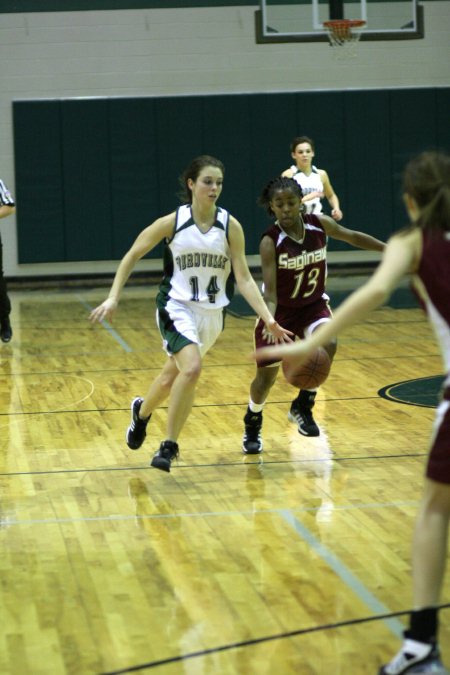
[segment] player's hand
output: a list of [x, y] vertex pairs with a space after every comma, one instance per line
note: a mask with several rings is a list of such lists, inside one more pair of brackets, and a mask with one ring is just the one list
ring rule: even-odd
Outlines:
[[308, 358], [309, 353], [311, 350], [304, 341], [299, 341], [293, 342], [292, 340], [287, 344], [280, 343], [258, 349], [252, 353], [252, 359], [258, 362], [261, 360], [276, 360], [284, 358], [287, 355], [296, 355], [296, 361], [298, 356], [298, 363], [300, 363]]
[[290, 331], [281, 327], [275, 320], [273, 320], [265, 324], [265, 328], [263, 330], [263, 335], [265, 340], [272, 344], [275, 344], [287, 342], [294, 342], [290, 336], [295, 335]]
[[332, 218], [337, 221], [338, 221], [342, 220], [343, 216], [343, 214], [341, 210], [336, 208], [334, 209], [332, 209], [331, 214]]
[[107, 319], [111, 320], [113, 315], [117, 308], [118, 303], [115, 298], [107, 298], [103, 303], [92, 310], [89, 316], [89, 320], [93, 323], [102, 321]]
[[262, 336], [265, 341], [269, 344], [275, 344], [275, 338], [267, 329], [265, 324], [262, 330]]

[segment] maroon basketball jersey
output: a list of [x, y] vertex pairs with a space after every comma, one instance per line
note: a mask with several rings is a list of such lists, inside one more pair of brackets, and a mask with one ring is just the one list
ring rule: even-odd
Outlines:
[[417, 274], [413, 281], [414, 287], [422, 303], [436, 334], [442, 353], [447, 374], [446, 386], [450, 386], [450, 232], [436, 231], [423, 231], [423, 247], [421, 260]]
[[282, 306], [299, 308], [312, 304], [322, 298], [328, 298], [325, 293], [325, 284], [327, 272], [326, 257], [326, 245], [327, 237], [318, 217], [312, 214], [303, 215], [305, 230], [303, 241], [297, 241], [288, 236], [277, 222], [268, 229], [262, 236], [269, 236], [274, 241], [277, 272], [277, 304]]

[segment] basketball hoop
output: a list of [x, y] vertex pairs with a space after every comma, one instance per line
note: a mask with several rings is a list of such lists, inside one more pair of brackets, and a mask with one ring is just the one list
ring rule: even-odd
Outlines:
[[324, 21], [323, 25], [327, 32], [331, 47], [343, 47], [353, 55], [355, 51], [355, 47], [361, 36], [362, 31], [366, 25], [366, 21], [362, 20], [340, 19]]

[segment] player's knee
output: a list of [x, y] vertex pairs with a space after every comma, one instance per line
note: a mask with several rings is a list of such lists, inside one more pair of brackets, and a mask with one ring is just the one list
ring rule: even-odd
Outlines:
[[198, 380], [200, 376], [202, 368], [202, 364], [201, 360], [194, 360], [183, 367], [181, 372], [184, 377], [191, 382]]

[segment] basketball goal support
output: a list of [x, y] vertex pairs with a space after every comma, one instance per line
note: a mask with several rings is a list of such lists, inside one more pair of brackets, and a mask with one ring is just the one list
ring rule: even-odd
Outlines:
[[[359, 4], [360, 8], [360, 17], [344, 17], [343, 0], [329, 0], [328, 6], [329, 8], [329, 19], [334, 20], [341, 20], [347, 18], [358, 19], [365, 22], [367, 25], [367, 0], [360, 0]], [[319, 0], [312, 0], [312, 16], [314, 29], [320, 31], [324, 30], [324, 23], [320, 19], [319, 4]]]
[[[350, 30], [360, 41], [375, 41], [424, 39], [424, 16], [423, 7], [419, 0], [391, 0], [385, 2], [362, 0], [300, 0], [259, 0], [260, 9], [255, 12], [255, 34], [257, 44], [263, 44], [297, 42], [328, 42], [330, 35], [330, 28], [335, 36], [343, 36], [344, 41]], [[324, 24], [332, 22], [331, 27]]]

